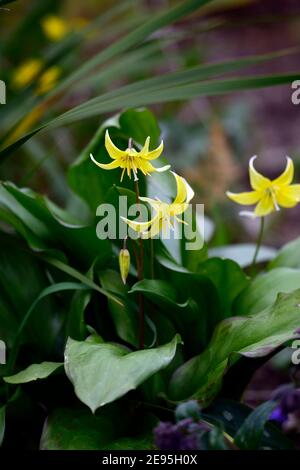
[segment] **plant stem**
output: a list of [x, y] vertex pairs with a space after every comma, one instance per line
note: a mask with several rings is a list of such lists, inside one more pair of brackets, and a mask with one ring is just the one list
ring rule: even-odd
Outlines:
[[[140, 349], [144, 349], [145, 324], [144, 305], [144, 300], [143, 296], [140, 292], [138, 295], [139, 311], [139, 345]], [[143, 279], [144, 263], [144, 252], [143, 241], [141, 237], [139, 239], [140, 255], [138, 273], [138, 279], [139, 281]], [[135, 185], [136, 199], [138, 205], [139, 203], [139, 196], [140, 196], [138, 180], [135, 181]]]
[[154, 242], [152, 238], [150, 238], [150, 261], [151, 265], [150, 267], [151, 279], [154, 279]]
[[263, 237], [264, 229], [264, 217], [261, 217], [260, 222], [260, 228], [256, 244], [256, 247], [252, 262], [251, 270], [253, 271], [255, 269], [255, 265], [257, 260], [258, 255], [261, 245]]

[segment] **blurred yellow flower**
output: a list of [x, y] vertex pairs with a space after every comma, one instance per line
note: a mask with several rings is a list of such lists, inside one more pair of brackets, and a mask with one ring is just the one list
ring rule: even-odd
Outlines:
[[36, 77], [37, 77], [41, 70], [43, 64], [41, 60], [37, 59], [29, 59], [21, 65], [16, 69], [12, 78], [12, 83], [13, 87], [18, 89], [23, 88], [31, 84]]
[[144, 175], [148, 175], [153, 172], [161, 172], [169, 169], [170, 165], [158, 168], [154, 167], [150, 162], [150, 160], [155, 160], [160, 156], [163, 150], [163, 141], [155, 150], [149, 151], [150, 137], [147, 138], [143, 147], [140, 152], [129, 146], [126, 150], [121, 150], [116, 147], [111, 140], [108, 131], [106, 131], [105, 138], [105, 146], [113, 162], [106, 164], [102, 164], [95, 160], [92, 154], [90, 154], [91, 160], [98, 166], [103, 169], [108, 170], [114, 169], [119, 167], [123, 169], [121, 177], [122, 182], [124, 174], [126, 170], [129, 178], [131, 178], [131, 171], [133, 172], [135, 181], [138, 181], [137, 173], [139, 169]]
[[300, 184], [291, 184], [294, 176], [294, 167], [293, 162], [288, 156], [285, 171], [280, 176], [273, 180], [270, 179], [258, 173], [254, 167], [253, 163], [256, 157], [256, 155], [250, 159], [249, 168], [250, 183], [253, 191], [240, 193], [237, 194], [229, 192], [226, 193], [229, 198], [235, 202], [242, 205], [252, 205], [257, 204], [253, 213], [248, 214], [257, 217], [262, 217], [280, 209], [280, 207], [289, 208], [296, 206], [300, 200]]
[[38, 82], [37, 90], [37, 94], [45, 94], [55, 86], [61, 74], [61, 70], [58, 66], [53, 66], [46, 70], [41, 76]]
[[41, 25], [45, 35], [49, 39], [53, 41], [58, 41], [60, 40], [70, 32], [70, 28], [68, 23], [63, 19], [60, 17], [53, 15], [48, 15], [42, 19]]
[[154, 199], [146, 197], [140, 197], [140, 201], [148, 202], [156, 212], [153, 218], [147, 222], [140, 222], [132, 221], [124, 217], [120, 218], [125, 222], [134, 230], [140, 233], [143, 238], [154, 238], [161, 230], [164, 231], [168, 228], [174, 230], [174, 218], [178, 223], [188, 224], [177, 216], [183, 214], [188, 207], [189, 203], [194, 196], [194, 192], [185, 179], [173, 172], [172, 173], [176, 179], [177, 189], [177, 195], [173, 202], [169, 204], [158, 199]]

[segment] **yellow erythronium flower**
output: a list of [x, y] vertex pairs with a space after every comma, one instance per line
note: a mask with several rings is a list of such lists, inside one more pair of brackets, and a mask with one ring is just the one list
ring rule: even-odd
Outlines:
[[294, 176], [294, 167], [293, 162], [288, 156], [285, 171], [280, 176], [273, 180], [270, 179], [258, 173], [254, 167], [253, 163], [256, 157], [256, 155], [250, 159], [249, 168], [250, 184], [254, 191], [236, 194], [229, 192], [226, 193], [229, 198], [235, 202], [244, 205], [250, 205], [257, 204], [253, 213], [253, 216], [261, 217], [265, 216], [274, 211], [279, 210], [279, 206], [289, 208], [296, 206], [300, 199], [300, 184], [291, 184]]
[[43, 64], [41, 60], [37, 59], [30, 59], [22, 64], [21, 66], [17, 68], [12, 79], [12, 83], [15, 88], [22, 88], [30, 85], [40, 72]]
[[37, 94], [44, 94], [51, 90], [56, 85], [61, 74], [61, 70], [58, 66], [53, 66], [46, 70], [42, 75], [39, 80], [37, 90]]
[[189, 203], [194, 196], [194, 192], [185, 179], [173, 172], [172, 173], [176, 179], [177, 189], [177, 195], [173, 202], [169, 204], [158, 199], [153, 199], [146, 197], [139, 197], [140, 200], [149, 203], [156, 213], [150, 221], [146, 222], [140, 222], [132, 221], [126, 218], [121, 217], [132, 229], [140, 233], [143, 238], [153, 238], [162, 230], [166, 230], [166, 228], [174, 229], [174, 219], [181, 223], [187, 224], [177, 216], [181, 214], [188, 208]]
[[63, 19], [57, 16], [53, 15], [49, 15], [45, 17], [44, 17], [41, 22], [42, 28], [45, 34], [50, 40], [54, 41], [58, 41], [68, 34], [70, 30], [70, 28], [67, 22]]
[[125, 150], [121, 150], [116, 147], [111, 140], [108, 131], [106, 131], [105, 138], [105, 146], [109, 154], [113, 161], [107, 164], [102, 164], [95, 160], [91, 153], [90, 157], [95, 164], [101, 168], [107, 170], [115, 169], [119, 167], [123, 169], [121, 177], [121, 182], [126, 171], [129, 178], [131, 178], [131, 171], [133, 172], [135, 181], [137, 180], [137, 171], [140, 170], [144, 175], [148, 175], [153, 172], [160, 172], [170, 169], [170, 164], [160, 168], [154, 167], [150, 162], [150, 161], [158, 158], [161, 154], [163, 150], [163, 141], [155, 150], [149, 151], [150, 137], [147, 138], [143, 147], [139, 152], [130, 146]]

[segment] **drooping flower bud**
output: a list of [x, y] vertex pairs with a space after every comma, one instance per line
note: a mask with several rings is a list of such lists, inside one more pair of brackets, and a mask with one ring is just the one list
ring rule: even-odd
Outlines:
[[130, 265], [130, 255], [129, 251], [125, 248], [120, 250], [119, 259], [120, 274], [123, 282], [125, 285], [129, 273]]

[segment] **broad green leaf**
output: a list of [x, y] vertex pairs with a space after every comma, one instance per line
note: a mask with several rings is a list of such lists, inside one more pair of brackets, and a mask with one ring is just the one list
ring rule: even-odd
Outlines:
[[[7, 235], [0, 232], [1, 249], [0, 252], [0, 290], [1, 294], [0, 309], [0, 329], [1, 337], [11, 348], [16, 334], [20, 325], [23, 321], [27, 311], [43, 289], [47, 287], [49, 283], [43, 266], [36, 257], [32, 255], [20, 241], [11, 235]], [[23, 333], [22, 338], [25, 342], [29, 340], [38, 355], [42, 352], [41, 361], [45, 354], [49, 354], [54, 349], [58, 334], [61, 328], [63, 320], [62, 315], [62, 307], [53, 299], [49, 298], [44, 300], [34, 311]]]
[[222, 314], [223, 318], [228, 317], [232, 314], [232, 306], [233, 302], [240, 292], [247, 287], [249, 280], [238, 264], [231, 260], [227, 259], [211, 258], [201, 264], [198, 269], [198, 273], [208, 277], [216, 287], [219, 295], [220, 304], [222, 309]]
[[[98, 411], [96, 415], [91, 414], [88, 410], [64, 408], [59, 408], [53, 411], [47, 419], [44, 426], [40, 444], [40, 450], [144, 450], [153, 448], [153, 437], [152, 432], [146, 434], [141, 427], [141, 415], [137, 415], [138, 422], [133, 421], [135, 414], [123, 406], [117, 406], [113, 404]], [[149, 423], [147, 427], [153, 428], [156, 423]], [[135, 427], [140, 431], [137, 435], [133, 432]], [[145, 422], [145, 414], [142, 418]]]
[[[200, 352], [206, 345], [216, 324], [222, 319], [218, 302], [217, 293], [215, 288], [208, 277], [186, 273], [172, 272], [168, 271], [164, 274], [168, 281], [160, 280], [153, 280], [145, 279], [136, 283], [132, 288], [130, 293], [141, 293], [155, 304], [163, 314], [167, 316], [181, 336], [185, 345], [185, 353], [191, 356]], [[192, 330], [194, 335], [189, 334]]]
[[127, 293], [128, 288], [121, 282], [120, 274], [112, 270], [107, 270], [100, 273], [100, 280], [103, 287], [109, 291], [116, 294], [123, 299], [123, 305], [120, 305], [112, 301], [108, 301], [110, 311], [118, 336], [128, 343], [136, 347], [138, 346], [138, 340], [137, 336], [138, 326], [138, 314], [135, 303], [133, 303], [131, 299], [128, 298]]
[[4, 438], [5, 430], [5, 421], [6, 407], [4, 406], [3, 405], [0, 409], [0, 448], [1, 446]]
[[300, 324], [300, 289], [289, 294], [279, 294], [275, 303], [259, 313], [248, 317], [235, 317], [226, 319], [219, 324], [216, 329], [209, 345], [203, 353], [191, 359], [176, 371], [170, 383], [169, 395], [172, 400], [180, 400], [192, 397], [196, 398], [205, 403], [210, 402], [216, 395], [220, 388], [223, 376], [227, 369], [238, 359], [240, 354], [250, 358], [265, 356], [293, 337]]
[[74, 268], [68, 265], [59, 259], [52, 257], [54, 256], [44, 255], [41, 258], [47, 263], [53, 266], [59, 270], [80, 281], [82, 284], [91, 288], [113, 300], [121, 305], [123, 303], [117, 297], [104, 289], [100, 287], [93, 281], [88, 277], [84, 275]]
[[68, 319], [66, 327], [67, 335], [72, 337], [77, 340], [84, 340], [86, 335], [86, 328], [84, 318], [84, 314], [87, 307], [90, 302], [91, 298], [91, 290], [82, 290], [75, 293], [72, 299], [70, 307], [68, 314]]
[[[61, 283], [57, 283], [46, 287], [42, 290], [26, 312], [15, 334], [13, 346], [10, 355], [8, 363], [9, 371], [11, 372], [14, 366], [17, 357], [20, 344], [23, 332], [28, 325], [30, 321], [31, 317], [36, 309], [39, 303], [47, 297], [53, 294], [60, 292], [72, 290], [85, 290], [90, 288], [83, 284], [68, 282], [63, 282]], [[44, 327], [43, 316], [40, 320], [40, 330], [44, 330], [41, 327], [42, 324]]]
[[[58, 207], [46, 198], [28, 189], [20, 189], [11, 183], [2, 183], [0, 187], [0, 204], [5, 210], [10, 212], [15, 218], [10, 221], [16, 230], [20, 230], [21, 234], [26, 237], [29, 243], [33, 243], [36, 238], [40, 241], [37, 246], [33, 245], [33, 248], [41, 249], [41, 247], [53, 248], [58, 249], [62, 248], [68, 253], [76, 253], [77, 259], [85, 265], [90, 265], [96, 257], [101, 258], [104, 264], [108, 258], [110, 253], [110, 244], [108, 240], [101, 240], [97, 238], [96, 231], [96, 227], [92, 225], [87, 226], [76, 220], [65, 211]], [[29, 234], [33, 233], [34, 239]]]
[[[251, 265], [254, 256], [256, 245], [254, 244], [248, 244], [244, 244], [228, 245], [212, 248], [209, 251], [209, 256], [212, 257], [228, 258], [236, 262], [243, 268]], [[276, 249], [269, 247], [265, 246], [261, 246], [258, 255], [257, 259], [257, 263], [264, 262], [268, 261], [272, 259], [276, 256]]]
[[261, 311], [272, 304], [273, 304], [279, 292], [288, 293], [300, 288], [300, 269], [278, 268], [269, 272], [262, 274], [253, 279], [249, 285], [237, 298], [234, 303], [234, 312], [238, 315], [252, 315]]
[[[78, 290], [73, 296], [68, 314], [66, 326], [66, 334], [74, 339], [79, 340], [84, 340], [86, 336], [87, 330], [85, 323], [85, 311], [87, 307], [91, 300], [91, 290]], [[93, 282], [93, 278], [94, 264], [93, 264], [86, 276]]]
[[299, 259], [300, 251], [300, 238], [296, 238], [296, 239], [284, 245], [279, 251], [274, 259], [268, 264], [268, 269], [272, 269], [280, 267], [295, 268], [300, 268], [300, 257]]
[[69, 338], [66, 346], [65, 355], [65, 367], [66, 373], [73, 385], [77, 397], [94, 412], [98, 408], [103, 406], [119, 398], [138, 386], [157, 371], [169, 365], [175, 356], [177, 344], [181, 341], [178, 335], [171, 342], [163, 346], [157, 348], [133, 352], [129, 352], [124, 347], [113, 344], [91, 344], [87, 342], [81, 342], [75, 341]]
[[63, 363], [51, 362], [43, 362], [39, 364], [33, 364], [18, 373], [11, 376], [3, 377], [4, 381], [11, 384], [16, 384], [27, 383], [38, 379], [42, 379], [46, 378], [63, 365]]
[[259, 449], [263, 436], [264, 429], [266, 424], [270, 417], [271, 413], [276, 406], [276, 403], [272, 401], [267, 401], [256, 408], [245, 420], [235, 436], [234, 442], [237, 447], [242, 450], [255, 450]]
[[[63, 408], [58, 408], [51, 413], [45, 424], [42, 435], [40, 445], [40, 450], [98, 450], [102, 449], [104, 445], [113, 442], [118, 432], [122, 432], [124, 426], [121, 411], [110, 410], [106, 408], [101, 410], [96, 416], [91, 414], [88, 410]], [[118, 421], [118, 426], [115, 425]]]

